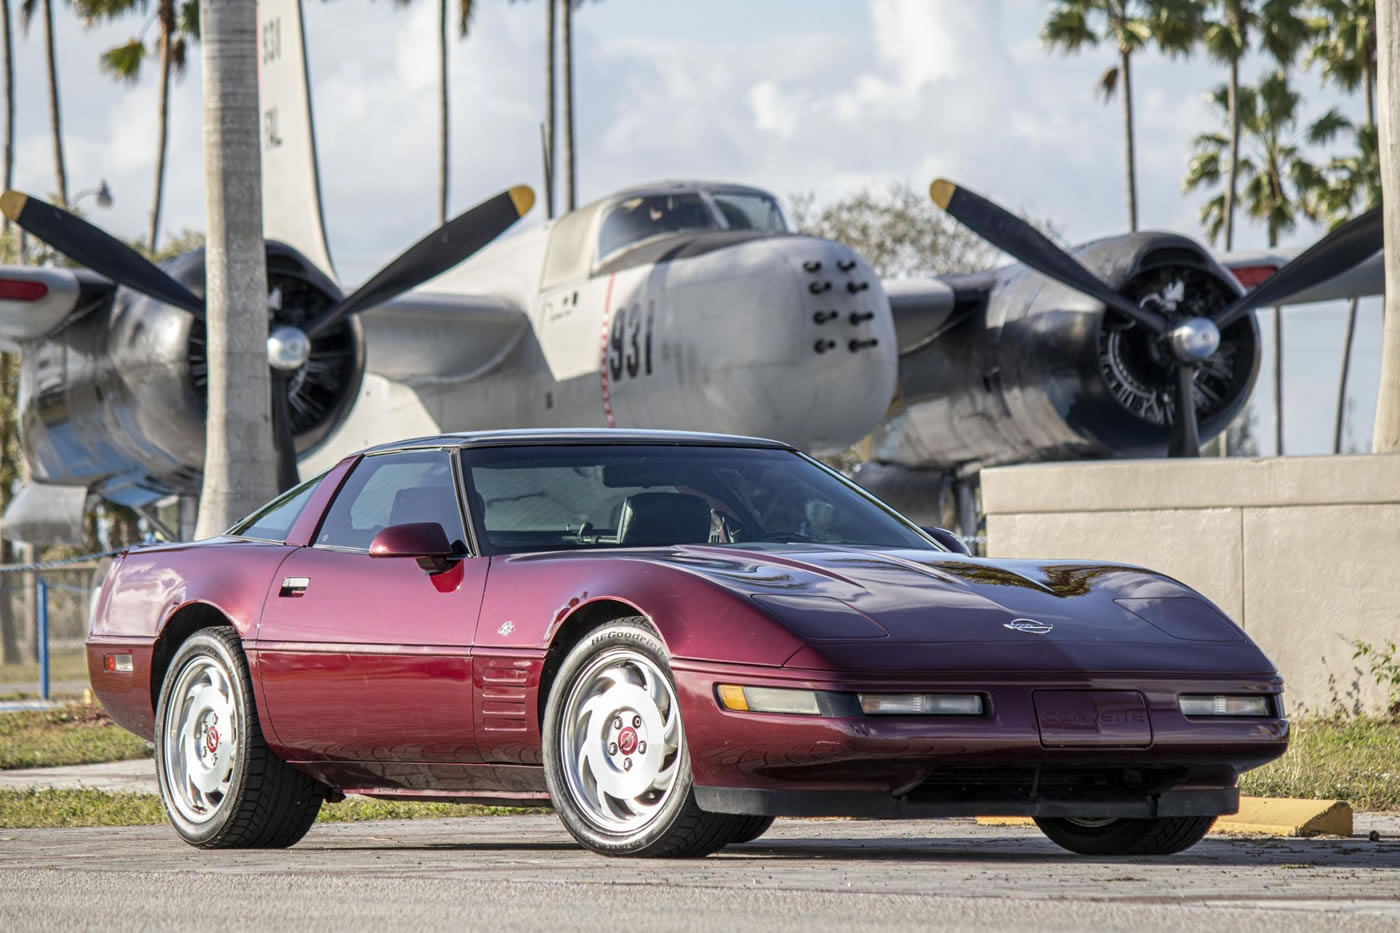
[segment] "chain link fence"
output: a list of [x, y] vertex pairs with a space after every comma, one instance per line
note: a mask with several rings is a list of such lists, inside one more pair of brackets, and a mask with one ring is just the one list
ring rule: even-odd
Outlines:
[[0, 697], [36, 696], [47, 700], [51, 694], [80, 694], [89, 684], [84, 647], [92, 606], [110, 562], [111, 553], [98, 553], [57, 561], [30, 564], [0, 565]]

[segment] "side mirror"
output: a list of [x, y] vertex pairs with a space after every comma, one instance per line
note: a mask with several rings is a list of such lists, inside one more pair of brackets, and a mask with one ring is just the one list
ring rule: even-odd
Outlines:
[[380, 531], [374, 538], [368, 554], [373, 558], [415, 558], [421, 568], [431, 573], [441, 572], [449, 567], [459, 556], [455, 554], [442, 526], [435, 522], [416, 522], [389, 526]]
[[971, 556], [971, 552], [962, 538], [954, 532], [943, 528], [926, 526], [922, 529], [939, 543], [954, 553], [966, 556]]

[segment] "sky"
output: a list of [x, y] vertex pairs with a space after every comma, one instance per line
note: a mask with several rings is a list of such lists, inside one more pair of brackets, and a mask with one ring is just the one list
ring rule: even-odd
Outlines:
[[[589, 0], [574, 14], [577, 165], [580, 204], [641, 180], [694, 177], [749, 182], [784, 197], [812, 191], [820, 203], [899, 179], [922, 189], [933, 177], [948, 176], [1021, 212], [1051, 221], [1071, 242], [1109, 235], [1126, 229], [1120, 108], [1093, 95], [1096, 79], [1117, 55], [1107, 47], [1067, 56], [1045, 50], [1037, 36], [1049, 4], [1041, 0], [714, 0], [696, 4], [651, 0]], [[435, 3], [305, 0], [307, 38], [328, 236], [344, 284], [355, 284], [436, 225], [438, 126]], [[545, 99], [545, 9], [541, 0], [479, 2], [469, 38], [451, 43], [451, 211], [455, 213], [521, 180], [541, 189], [539, 128]], [[124, 238], [144, 238], [152, 194], [157, 114], [156, 68], [134, 86], [119, 85], [97, 68], [100, 52], [153, 28], [146, 16], [85, 28], [68, 5], [55, 4], [59, 76], [70, 198], [107, 180], [116, 202], [103, 211], [90, 196], [79, 203], [91, 219]], [[1223, 70], [1202, 57], [1178, 61], [1145, 52], [1134, 63], [1140, 226], [1202, 236], [1195, 214], [1204, 196], [1179, 189], [1193, 136], [1218, 126], [1205, 95], [1225, 79]], [[1285, 452], [1330, 453], [1345, 305], [1321, 304], [1287, 310], [1283, 344]], [[16, 187], [43, 196], [56, 190], [41, 27], [37, 20], [27, 37], [16, 31]], [[204, 228], [198, 48], [173, 92], [163, 233]], [[1368, 450], [1379, 375], [1380, 301], [1362, 301], [1350, 385], [1346, 444]], [[1361, 104], [1302, 71], [1295, 78], [1309, 120], [1334, 106], [1359, 119]], [[1264, 316], [1265, 352], [1253, 406], [1264, 453], [1272, 453], [1272, 329]], [[1263, 247], [1266, 233], [1244, 221], [1235, 248]], [[1323, 231], [1302, 225], [1280, 245], [1306, 246]], [[1251, 58], [1242, 77], [1255, 82], [1270, 66]]]

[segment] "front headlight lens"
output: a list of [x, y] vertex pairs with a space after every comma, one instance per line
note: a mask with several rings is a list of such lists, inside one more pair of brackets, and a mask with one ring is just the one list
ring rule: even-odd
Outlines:
[[1269, 717], [1273, 715], [1271, 699], [1267, 696], [1213, 695], [1181, 695], [1179, 699], [1179, 706], [1182, 714], [1188, 717]]
[[816, 692], [806, 690], [720, 684], [716, 690], [721, 706], [727, 710], [766, 713], [778, 713], [808, 715], [820, 715], [821, 711]]
[[981, 715], [983, 711], [982, 696], [975, 694], [859, 694], [861, 709], [868, 715], [959, 715], [970, 716]]

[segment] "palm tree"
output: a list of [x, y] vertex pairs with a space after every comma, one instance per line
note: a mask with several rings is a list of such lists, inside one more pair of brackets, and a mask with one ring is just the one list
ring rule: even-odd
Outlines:
[[257, 86], [258, 76], [257, 11], [247, 0], [202, 0], [203, 112], [207, 235], [206, 286], [209, 367], [205, 458], [197, 537], [215, 535], [277, 492], [277, 462], [271, 424], [267, 350], [267, 278], [261, 214], [260, 133]]
[[1310, 22], [1313, 39], [1304, 65], [1308, 67], [1319, 63], [1323, 82], [1335, 84], [1348, 92], [1355, 92], [1360, 86], [1364, 91], [1366, 125], [1375, 123], [1377, 67], [1377, 32], [1375, 0], [1311, 0], [1318, 13]]
[[[12, 189], [14, 156], [13, 140], [14, 136], [14, 75], [12, 30], [10, 0], [0, 0], [0, 19], [3, 23], [4, 85], [6, 121], [5, 125], [3, 182], [5, 191]], [[10, 223], [7, 216], [0, 225], [0, 232], [9, 230]]]
[[[449, 153], [450, 126], [449, 115], [449, 70], [448, 63], [449, 7], [448, 0], [439, 0], [438, 24], [439, 78], [439, 116], [440, 130], [439, 149], [440, 157], [439, 178], [438, 221], [441, 226], [447, 219], [450, 168]], [[475, 8], [473, 0], [458, 0], [457, 16], [459, 37], [466, 38]], [[396, 6], [407, 6], [412, 0], [394, 0]]]
[[1237, 191], [1240, 121], [1237, 103], [1240, 63], [1249, 50], [1254, 34], [1258, 36], [1260, 47], [1282, 67], [1290, 66], [1310, 34], [1309, 25], [1298, 13], [1296, 0], [1208, 0], [1208, 6], [1215, 16], [1204, 21], [1202, 40], [1209, 57], [1228, 66], [1229, 146], [1223, 215], [1223, 244], [1226, 251], [1232, 250]]
[[[157, 252], [168, 139], [170, 84], [172, 75], [182, 78], [186, 65], [188, 40], [197, 40], [199, 33], [198, 0], [158, 0], [154, 21], [159, 24], [159, 34], [150, 51], [159, 55], [160, 65], [156, 164], [153, 197], [146, 247], [151, 254]], [[136, 12], [146, 21], [141, 34], [102, 53], [100, 67], [122, 83], [135, 84], [140, 80], [142, 65], [148, 53], [143, 33], [153, 21], [145, 18], [146, 0], [74, 0], [75, 6], [89, 27], [100, 21], [113, 20]]]
[[573, 70], [572, 10], [582, 0], [562, 0], [563, 5], [562, 28], [562, 53], [564, 132], [564, 211], [573, 211], [576, 206]]
[[1054, 0], [1054, 6], [1040, 33], [1044, 45], [1070, 53], [1111, 40], [1117, 47], [1119, 61], [1101, 75], [1095, 86], [1107, 102], [1121, 89], [1123, 113], [1127, 203], [1130, 229], [1136, 231], [1138, 223], [1131, 72], [1132, 55], [1152, 42], [1173, 57], [1188, 51], [1199, 34], [1201, 26], [1199, 3], [1194, 0]]
[[[1400, 210], [1400, 175], [1395, 161], [1400, 154], [1400, 138], [1396, 126], [1396, 108], [1400, 93], [1400, 57], [1391, 53], [1400, 43], [1400, 14], [1391, 3], [1378, 4], [1376, 23], [1377, 48], [1383, 50], [1377, 57], [1378, 97], [1385, 99], [1388, 115], [1379, 144], [1384, 154], [1385, 173], [1381, 176], [1386, 193], [1383, 203], [1385, 226], [1385, 262], [1387, 277], [1393, 281], [1400, 275], [1400, 243], [1395, 232]], [[1387, 290], [1382, 339], [1382, 364], [1372, 447], [1375, 453], [1400, 452], [1400, 309], [1400, 295], [1394, 290]]]
[[[46, 55], [51, 124], [54, 143], [57, 190], [57, 197], [60, 205], [66, 207], [68, 187], [63, 148], [56, 55], [53, 27], [52, 0], [42, 0], [42, 7], [45, 29]], [[20, 0], [21, 25], [26, 33], [41, 0]]]
[[[1289, 86], [1286, 74], [1280, 70], [1268, 75], [1257, 89], [1240, 85], [1235, 98], [1244, 142], [1248, 142], [1248, 151], [1237, 160], [1237, 169], [1242, 182], [1245, 214], [1266, 225], [1269, 247], [1277, 247], [1280, 235], [1293, 231], [1300, 216], [1313, 220], [1320, 220], [1327, 182], [1322, 170], [1304, 157], [1300, 144], [1323, 145], [1351, 124], [1334, 108], [1309, 126], [1301, 137], [1297, 130], [1300, 95]], [[1185, 192], [1221, 184], [1222, 162], [1231, 144], [1227, 136], [1220, 133], [1199, 134], [1193, 142], [1194, 153], [1182, 185]], [[1280, 310], [1275, 306], [1272, 319], [1274, 329], [1275, 431], [1276, 453], [1283, 455], [1282, 380], [1282, 322]], [[1226, 195], [1223, 190], [1201, 206], [1200, 219], [1209, 239], [1214, 242], [1224, 230]], [[1211, 96], [1220, 117], [1229, 120], [1229, 88], [1221, 85]]]
[[[1376, 8], [1374, 0], [1314, 0], [1318, 13], [1311, 23], [1315, 37], [1305, 61], [1305, 65], [1319, 64], [1323, 82], [1334, 84], [1349, 92], [1363, 89], [1365, 107], [1362, 126], [1355, 128], [1357, 146], [1353, 154], [1333, 159], [1328, 165], [1329, 185], [1325, 209], [1329, 219], [1334, 226], [1350, 218], [1357, 209], [1365, 210], [1381, 203], [1378, 137], [1375, 121], [1377, 57]], [[1334, 453], [1340, 453], [1346, 409], [1345, 400], [1359, 299], [1354, 297], [1349, 301], [1334, 423]]]
[[[1325, 167], [1326, 185], [1317, 195], [1319, 213], [1334, 227], [1346, 222], [1358, 213], [1380, 205], [1382, 200], [1377, 127], [1372, 120], [1353, 128], [1356, 149], [1346, 155], [1333, 157]], [[1346, 390], [1353, 348], [1359, 297], [1353, 296], [1348, 303], [1338, 386], [1336, 413], [1334, 420], [1334, 453], [1340, 453], [1346, 414]]]

